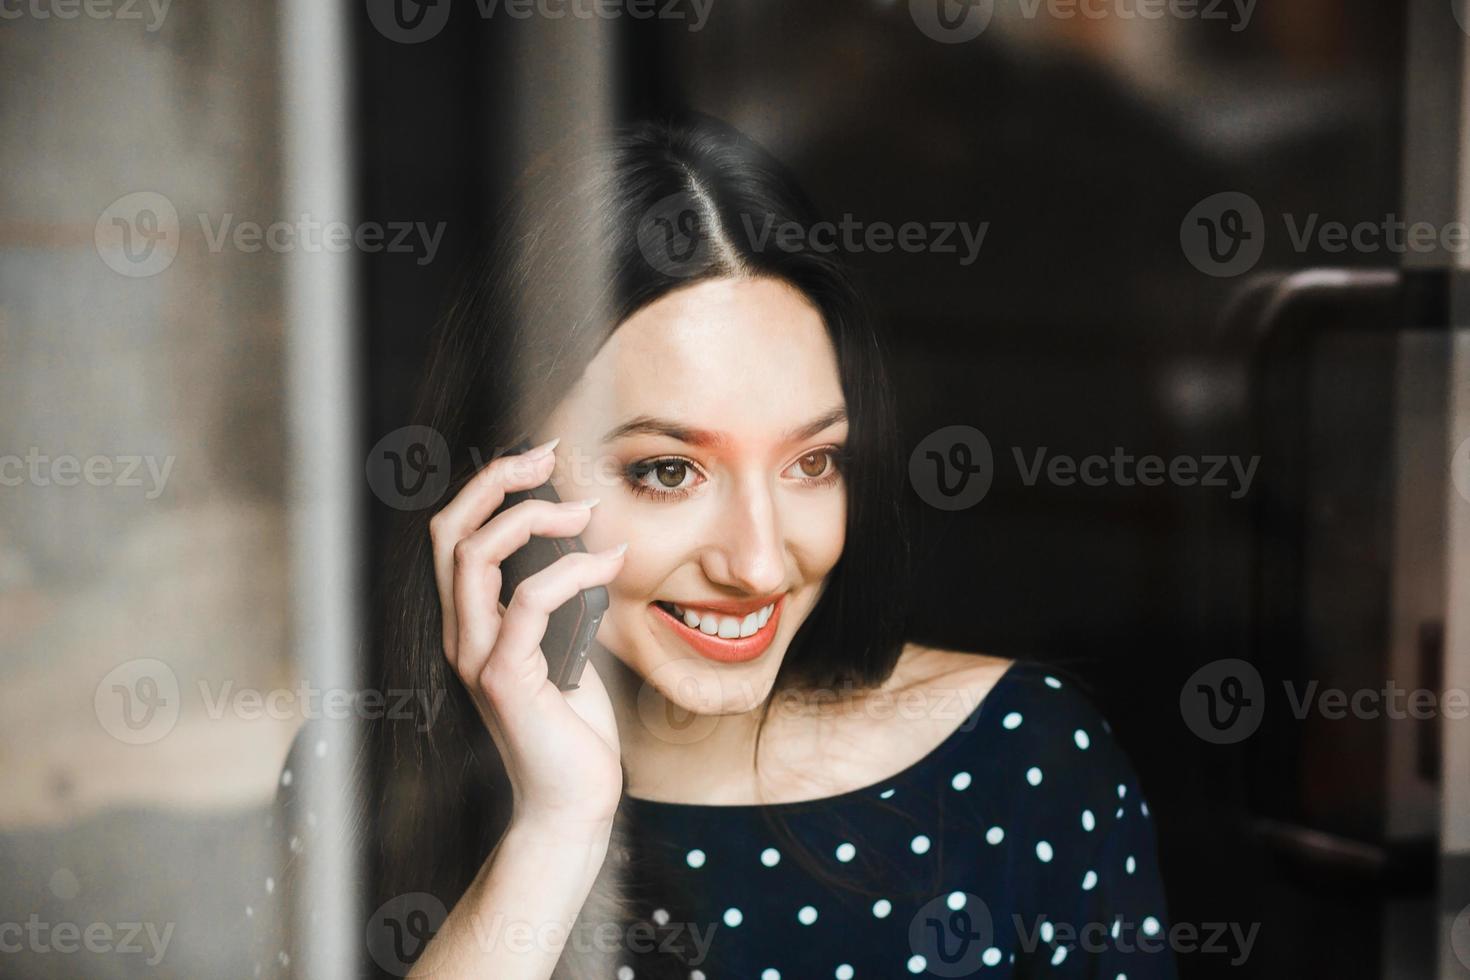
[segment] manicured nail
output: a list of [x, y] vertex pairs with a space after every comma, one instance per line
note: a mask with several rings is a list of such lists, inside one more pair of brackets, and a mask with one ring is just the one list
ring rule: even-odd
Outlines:
[[600, 498], [596, 497], [586, 498], [569, 502], [569, 506], [585, 508], [591, 508], [599, 504]]
[[618, 557], [624, 554], [629, 546], [626, 541], [618, 545], [600, 552], [602, 556], [610, 558]]
[[546, 456], [551, 454], [555, 447], [560, 442], [560, 436], [529, 450], [525, 453], [526, 459], [538, 460]]

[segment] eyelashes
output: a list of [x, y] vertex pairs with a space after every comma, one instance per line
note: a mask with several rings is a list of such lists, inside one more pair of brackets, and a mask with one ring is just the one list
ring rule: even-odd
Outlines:
[[[699, 474], [699, 467], [695, 462], [685, 457], [670, 455], [641, 460], [626, 467], [623, 472], [624, 481], [636, 496], [667, 502], [687, 498], [702, 481], [684, 485], [690, 473]], [[818, 476], [801, 475], [797, 477], [798, 482], [807, 487], [825, 487], [837, 483], [847, 471], [850, 461], [850, 453], [845, 445], [833, 445], [813, 450], [800, 456], [792, 465], [800, 471], [800, 464], [812, 457], [825, 457], [829, 463]], [[659, 486], [660, 474], [677, 478], [677, 486]], [[649, 477], [653, 477], [653, 483], [648, 482]]]

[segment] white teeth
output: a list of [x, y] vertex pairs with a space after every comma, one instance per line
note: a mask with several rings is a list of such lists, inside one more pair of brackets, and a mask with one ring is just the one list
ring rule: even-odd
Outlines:
[[774, 612], [775, 604], [770, 604], [743, 617], [724, 615], [708, 611], [703, 613], [669, 602], [678, 618], [682, 619], [686, 626], [700, 630], [709, 635], [718, 635], [723, 638], [749, 637], [765, 626]]

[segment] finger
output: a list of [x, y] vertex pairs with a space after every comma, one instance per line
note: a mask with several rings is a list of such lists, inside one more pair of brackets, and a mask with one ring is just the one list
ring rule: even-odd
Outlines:
[[475, 682], [500, 628], [501, 616], [498, 600], [502, 586], [501, 562], [527, 543], [533, 535], [545, 537], [568, 537], [581, 533], [590, 519], [592, 501], [556, 502], [541, 500], [525, 500], [508, 509], [456, 545], [453, 554], [453, 605], [458, 626], [452, 663], [467, 683]]
[[525, 579], [516, 590], [506, 611], [490, 655], [480, 675], [480, 688], [497, 701], [496, 708], [503, 713], [513, 713], [519, 706], [515, 697], [499, 698], [496, 694], [524, 692], [548, 677], [548, 667], [544, 656], [539, 650], [551, 613], [574, 597], [578, 591], [609, 582], [623, 566], [626, 543], [598, 552], [577, 552], [563, 556], [547, 568]]
[[441, 606], [442, 638], [447, 654], [453, 655], [452, 650], [457, 631], [453, 601], [453, 551], [458, 542], [475, 531], [503, 501], [507, 491], [527, 489], [543, 484], [554, 466], [555, 457], [550, 452], [536, 460], [523, 453], [498, 458], [477, 472], [446, 506], [433, 516], [429, 524], [437, 589]]

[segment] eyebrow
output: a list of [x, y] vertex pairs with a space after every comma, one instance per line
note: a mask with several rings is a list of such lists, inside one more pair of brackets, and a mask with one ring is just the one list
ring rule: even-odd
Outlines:
[[[626, 436], [639, 434], [662, 435], [692, 445], [702, 447], [722, 447], [728, 445], [729, 439], [722, 433], [690, 427], [675, 421], [641, 414], [608, 431], [603, 437], [602, 442], [607, 443]], [[839, 406], [827, 411], [808, 422], [788, 430], [784, 435], [785, 441], [794, 442], [809, 438], [848, 418], [845, 407]]]

